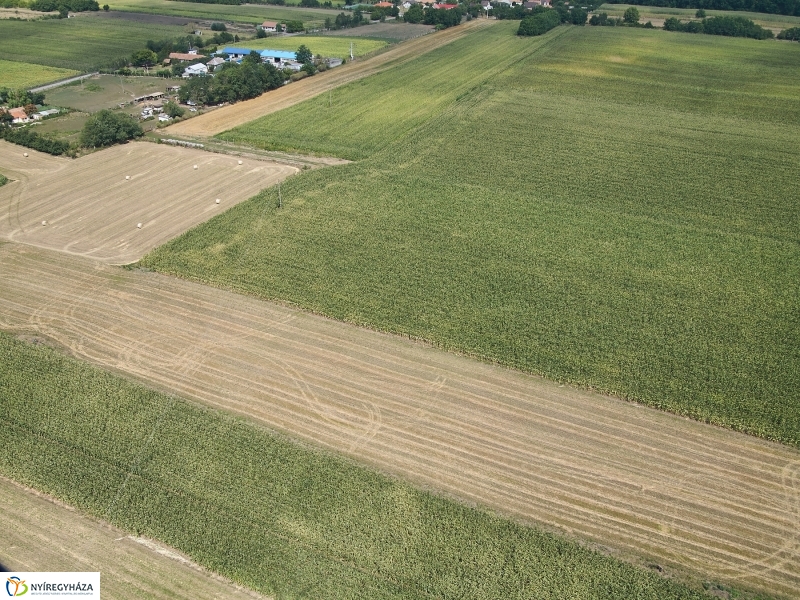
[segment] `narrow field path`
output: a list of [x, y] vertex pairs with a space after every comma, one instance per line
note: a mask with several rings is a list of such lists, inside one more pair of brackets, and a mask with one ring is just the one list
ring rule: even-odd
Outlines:
[[689, 571], [700, 576], [793, 597], [800, 588], [800, 451], [465, 358], [393, 336], [381, 334], [229, 292], [152, 273], [130, 271], [29, 246], [0, 244], [0, 328], [25, 338], [45, 338], [68, 349], [72, 354], [206, 404], [230, 411], [349, 456], [422, 485], [487, 506], [524, 521], [541, 523], [594, 541], [620, 553]]
[[459, 39], [476, 29], [496, 23], [485, 19], [475, 19], [462, 25], [400, 43], [381, 53], [369, 58], [357, 60], [269, 92], [254, 99], [230, 105], [178, 123], [163, 130], [166, 134], [180, 136], [209, 137], [298, 103], [350, 82], [358, 80], [414, 58]]
[[148, 539], [129, 536], [124, 531], [81, 513], [51, 498], [0, 476], [0, 529], [3, 533], [3, 543], [0, 547], [0, 565], [7, 570], [56, 572], [63, 571], [101, 571], [101, 595], [104, 600], [192, 600], [216, 598], [261, 599], [265, 597], [206, 571], [172, 548]]

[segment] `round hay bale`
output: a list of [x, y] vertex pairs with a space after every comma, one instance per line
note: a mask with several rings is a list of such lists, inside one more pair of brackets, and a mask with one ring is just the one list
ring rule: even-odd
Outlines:
[[42, 226], [46, 226], [47, 225], [47, 221], [45, 220], [42, 221]]
[[241, 161], [240, 159], [238, 162], [239, 165], [242, 165], [243, 163], [242, 159]]
[[130, 180], [130, 176], [127, 176], [126, 174], [125, 178], [126, 180]]
[[140, 229], [142, 228], [142, 223], [137, 223], [137, 228]]
[[26, 152], [24, 153], [23, 154], [24, 157], [28, 157], [28, 153]]
[[216, 204], [220, 204], [220, 200], [218, 197], [215, 202]]
[[194, 165], [193, 167], [195, 170], [198, 169], [198, 165]]

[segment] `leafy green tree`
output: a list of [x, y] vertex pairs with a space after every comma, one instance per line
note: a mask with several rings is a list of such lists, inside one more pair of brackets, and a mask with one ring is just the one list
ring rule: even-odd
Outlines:
[[701, 19], [706, 17], [706, 13], [704, 9], [701, 8], [697, 10], [695, 14], [696, 18], [701, 18]]
[[110, 9], [109, 5], [108, 4], [104, 4], [102, 8], [104, 12], [105, 10], [107, 13]]
[[587, 11], [579, 7], [576, 7], [571, 10], [570, 19], [571, 23], [577, 25], [585, 25], [588, 19], [588, 15]]
[[301, 45], [297, 50], [295, 54], [297, 61], [303, 63], [304, 65], [311, 64], [313, 59], [313, 55], [310, 49], [306, 45]]
[[155, 65], [158, 61], [158, 57], [153, 50], [145, 49], [132, 53], [131, 62], [134, 66], [141, 67], [149, 67]]
[[626, 24], [633, 25], [638, 24], [640, 17], [639, 11], [636, 7], [632, 6], [625, 10], [623, 16], [623, 20]]
[[176, 103], [172, 101], [168, 101], [164, 106], [164, 111], [169, 117], [174, 118], [178, 118], [184, 116], [185, 110]]
[[422, 6], [419, 4], [414, 4], [406, 11], [403, 18], [405, 22], [418, 24], [422, 22], [424, 18], [424, 12]]
[[258, 65], [262, 63], [262, 58], [258, 51], [252, 50], [248, 55], [243, 58], [243, 63], [247, 64], [251, 64]]
[[268, 37], [266, 31], [260, 26], [256, 28], [256, 37], [260, 39]]
[[227, 31], [226, 25], [223, 23], [217, 22], [213, 22], [210, 27], [212, 31], [221, 32]]
[[125, 113], [108, 110], [102, 110], [89, 117], [81, 133], [80, 142], [85, 147], [102, 147], [124, 142], [142, 136], [143, 132], [137, 121], [131, 116]]

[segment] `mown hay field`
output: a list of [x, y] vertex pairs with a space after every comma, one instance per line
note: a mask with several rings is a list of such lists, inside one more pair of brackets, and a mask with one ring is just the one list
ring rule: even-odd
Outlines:
[[296, 172], [296, 167], [248, 158], [240, 160], [230, 156], [161, 144], [136, 142], [120, 145], [87, 155], [75, 160], [47, 156], [0, 140], [0, 167], [13, 182], [0, 189], [0, 238], [58, 250], [116, 264], [133, 262], [158, 245]]
[[186, 17], [205, 20], [244, 23], [259, 24], [266, 20], [274, 20], [278, 21], [297, 20], [302, 21], [306, 27], [318, 27], [322, 25], [326, 17], [334, 18], [339, 11], [327, 9], [320, 9], [285, 6], [244, 4], [240, 5], [206, 4], [187, 2], [178, 2], [166, 0], [121, 0], [113, 5], [114, 10]]
[[534, 40], [515, 38], [513, 23], [498, 23], [411, 62], [221, 135], [261, 147], [332, 154], [360, 161], [292, 179], [282, 187], [283, 209], [276, 211], [277, 195], [273, 189], [152, 252], [142, 263], [158, 270], [296, 304], [353, 323], [429, 339], [440, 345], [559, 380], [596, 388], [699, 419], [796, 445], [800, 443], [800, 323], [797, 318], [800, 293], [800, 227], [795, 172], [800, 159], [800, 81], [795, 77], [800, 45], [624, 29], [563, 27]]
[[77, 74], [77, 71], [66, 69], [55, 68], [42, 65], [4, 60], [0, 59], [0, 87], [12, 89], [26, 88], [66, 78]]
[[171, 39], [185, 35], [191, 31], [187, 27], [97, 18], [82, 16], [77, 18], [30, 21], [0, 20], [0, 38], [3, 42], [3, 58], [8, 60], [81, 71], [87, 71], [108, 66], [118, 59], [130, 57], [133, 52], [144, 48], [148, 39]]
[[361, 56], [382, 48], [388, 45], [387, 41], [369, 39], [326, 36], [297, 36], [295, 37], [279, 37], [250, 40], [235, 44], [240, 47], [254, 49], [272, 49], [294, 51], [302, 44], [307, 46], [315, 56], [320, 55], [327, 57], [345, 58], [349, 59], [351, 44], [354, 56]]
[[0, 473], [44, 491], [130, 532], [158, 539], [182, 551], [198, 563], [248, 587], [281, 598], [409, 598], [429, 597], [595, 599], [637, 598], [653, 600], [703, 598], [702, 593], [560, 538], [416, 489], [332, 455], [304, 447], [252, 425], [141, 387], [46, 348], [29, 345], [0, 333], [0, 407], [5, 421], [0, 439]]

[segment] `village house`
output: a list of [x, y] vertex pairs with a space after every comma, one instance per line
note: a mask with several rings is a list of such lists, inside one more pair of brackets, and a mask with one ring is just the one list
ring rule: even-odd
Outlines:
[[184, 70], [182, 77], [187, 78], [194, 76], [208, 75], [208, 68], [205, 64], [197, 63], [198, 64], [191, 65]]
[[13, 123], [21, 124], [30, 122], [30, 119], [24, 109], [20, 107], [8, 109], [9, 114], [13, 117]]
[[264, 31], [269, 32], [276, 32], [277, 30], [278, 22], [266, 21], [264, 21], [261, 25], [261, 27]]

